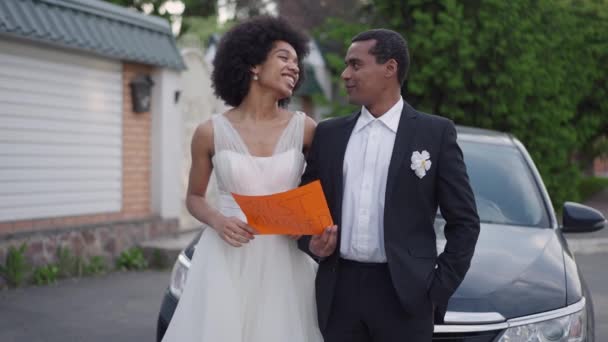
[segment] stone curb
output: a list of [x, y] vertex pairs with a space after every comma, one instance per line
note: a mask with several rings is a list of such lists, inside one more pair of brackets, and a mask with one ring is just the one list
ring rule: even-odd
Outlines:
[[154, 267], [161, 268], [169, 268], [173, 267], [175, 261], [181, 252], [192, 240], [195, 237], [199, 230], [183, 232], [177, 234], [152, 240], [146, 241], [140, 244], [143, 251], [144, 256], [148, 263]]

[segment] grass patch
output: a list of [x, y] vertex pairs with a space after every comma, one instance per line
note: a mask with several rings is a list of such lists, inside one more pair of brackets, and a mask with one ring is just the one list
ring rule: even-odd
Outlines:
[[134, 247], [122, 252], [116, 261], [116, 268], [119, 270], [142, 270], [147, 268], [148, 266], [147, 262], [144, 257], [142, 249], [137, 247]]
[[[93, 256], [86, 258], [74, 255], [68, 248], [62, 247], [58, 248], [56, 254], [56, 262], [34, 267], [26, 260], [27, 246], [24, 242], [21, 246], [10, 246], [4, 264], [0, 263], [0, 277], [5, 279], [5, 284], [0, 284], [0, 289], [6, 287], [15, 288], [27, 285], [47, 285], [56, 283], [59, 279], [72, 277], [95, 276], [104, 274], [113, 271], [107, 260], [102, 256]], [[165, 269], [169, 267], [168, 259], [157, 250], [152, 256], [152, 262], [150, 266], [144, 257], [142, 249], [138, 247], [134, 247], [122, 252], [116, 261], [116, 271], [135, 271], [144, 270], [150, 267]]]
[[25, 253], [27, 246], [24, 244], [18, 247], [14, 246], [9, 247], [8, 254], [4, 265], [0, 265], [0, 274], [7, 282], [10, 287], [19, 287], [26, 283], [28, 275], [31, 269], [31, 265], [26, 260]]
[[49, 264], [35, 268], [33, 275], [33, 283], [40, 286], [52, 284], [56, 283], [59, 278], [60, 273], [59, 267], [53, 264]]

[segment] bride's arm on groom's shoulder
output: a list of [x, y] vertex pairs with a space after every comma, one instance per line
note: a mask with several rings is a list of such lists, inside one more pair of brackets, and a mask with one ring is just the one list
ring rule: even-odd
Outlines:
[[205, 196], [213, 168], [212, 159], [214, 152], [213, 125], [211, 120], [209, 120], [198, 126], [193, 136], [191, 144], [191, 156], [192, 162], [189, 174], [189, 179], [186, 199], [186, 203], [189, 213], [198, 220], [212, 227], [225, 242], [235, 247], [239, 247], [253, 239], [255, 231], [244, 222], [236, 218], [226, 217], [208, 203]]
[[[320, 143], [319, 132], [315, 123], [311, 118], [307, 118], [305, 130], [304, 145], [304, 153], [306, 157], [306, 167], [302, 176], [300, 185], [305, 185], [316, 180], [320, 179], [318, 166], [319, 150]], [[323, 234], [312, 236], [302, 236], [298, 241], [298, 245], [300, 249], [311, 256], [318, 261], [322, 260], [325, 257], [332, 254], [335, 248], [337, 237], [337, 226], [326, 227], [326, 229]]]
[[303, 153], [306, 158], [306, 167], [302, 176], [301, 179], [300, 185], [305, 185], [315, 180], [319, 179], [317, 166], [316, 161], [318, 157], [318, 145], [314, 142], [319, 140], [317, 136], [318, 132], [316, 122], [311, 118], [307, 116], [305, 123], [304, 137], [303, 146]]
[[305, 183], [304, 180], [304, 176], [307, 172], [310, 173], [313, 169], [309, 169], [310, 165], [310, 158], [313, 152], [313, 143], [315, 138], [316, 132], [317, 124], [312, 118], [307, 116], [305, 122], [304, 134], [303, 141], [302, 152], [306, 158], [306, 168], [302, 177], [300, 185], [304, 185], [314, 180], [314, 178]]
[[[305, 123], [304, 139], [303, 146], [303, 153], [306, 158], [306, 166], [303, 174], [301, 178], [300, 186], [305, 185], [317, 179], [318, 179], [318, 173], [316, 167], [316, 148], [315, 143], [317, 132], [317, 124], [313, 119], [307, 116]], [[315, 257], [309, 250], [310, 235], [306, 235], [299, 238], [298, 243], [298, 247], [304, 252], [310, 255], [314, 258]]]

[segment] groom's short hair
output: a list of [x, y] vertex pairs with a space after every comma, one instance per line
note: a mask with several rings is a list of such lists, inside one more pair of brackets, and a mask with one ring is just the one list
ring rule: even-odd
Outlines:
[[376, 42], [374, 46], [368, 52], [376, 58], [376, 62], [382, 64], [387, 62], [388, 60], [393, 59], [398, 63], [398, 70], [397, 74], [400, 85], [403, 85], [404, 82], [409, 69], [410, 60], [407, 42], [400, 34], [394, 31], [386, 29], [373, 29], [358, 34], [350, 41], [353, 43], [359, 41], [375, 40]]

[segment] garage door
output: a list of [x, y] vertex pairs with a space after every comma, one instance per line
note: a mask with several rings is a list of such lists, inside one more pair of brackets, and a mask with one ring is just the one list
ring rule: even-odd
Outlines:
[[120, 63], [12, 41], [0, 40], [0, 221], [7, 221], [121, 211], [122, 197], [122, 68]]

